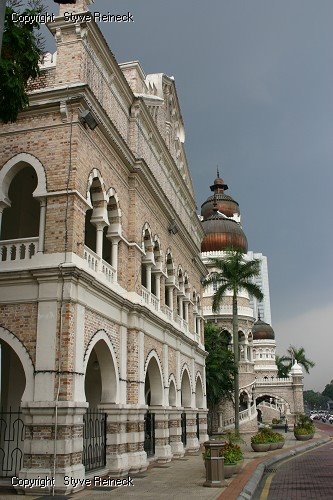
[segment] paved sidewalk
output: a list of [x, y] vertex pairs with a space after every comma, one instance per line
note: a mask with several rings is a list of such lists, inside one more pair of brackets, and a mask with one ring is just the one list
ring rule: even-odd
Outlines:
[[[120, 498], [151, 499], [174, 499], [189, 500], [193, 499], [222, 500], [236, 500], [254, 473], [259, 464], [284, 453], [304, 446], [304, 442], [296, 441], [291, 431], [286, 436], [286, 442], [283, 449], [270, 452], [258, 453], [253, 452], [250, 445], [250, 437], [247, 437], [246, 442], [242, 446], [244, 453], [244, 463], [242, 471], [235, 476], [226, 480], [227, 486], [223, 488], [207, 488], [202, 486], [205, 480], [205, 469], [201, 454], [187, 455], [183, 458], [165, 464], [153, 465], [145, 472], [132, 476], [134, 485], [130, 487], [89, 489], [84, 490], [70, 496], [74, 500], [86, 499], [97, 500], [104, 498], [116, 499]], [[313, 445], [328, 435], [319, 430], [311, 441]], [[9, 500], [13, 498], [14, 494], [0, 494], [0, 500]], [[33, 499], [40, 499], [41, 495], [29, 498]]]

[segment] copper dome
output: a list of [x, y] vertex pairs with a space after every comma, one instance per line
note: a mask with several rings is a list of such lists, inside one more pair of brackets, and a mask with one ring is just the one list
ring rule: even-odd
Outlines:
[[275, 338], [275, 334], [273, 328], [268, 324], [264, 322], [260, 319], [258, 319], [254, 324], [252, 328], [253, 340], [274, 340]]
[[235, 221], [227, 218], [215, 211], [213, 215], [208, 219], [202, 222], [205, 234], [201, 246], [201, 252], [216, 251], [222, 251], [231, 248], [246, 253], [248, 249], [247, 239], [240, 225]]
[[208, 198], [201, 206], [201, 214], [204, 219], [208, 219], [214, 212], [214, 208], [216, 207], [218, 211], [222, 213], [228, 217], [233, 217], [234, 214], [240, 215], [239, 204], [230, 196], [223, 193], [216, 193]]

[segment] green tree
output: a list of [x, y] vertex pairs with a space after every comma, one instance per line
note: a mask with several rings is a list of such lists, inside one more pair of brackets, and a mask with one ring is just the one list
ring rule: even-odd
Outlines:
[[282, 356], [276, 355], [276, 359], [275, 359], [278, 371], [278, 377], [281, 378], [286, 378], [290, 375], [289, 374], [291, 368], [291, 365], [289, 360], [286, 356]]
[[[39, 66], [42, 57], [43, 49], [43, 45], [42, 40], [38, 31], [40, 27], [39, 23], [33, 20], [33, 16], [44, 12], [41, 0], [31, 0], [28, 7], [21, 11], [22, 2], [16, 0], [11, 0], [6, 8], [0, 63], [0, 120], [6, 123], [15, 121], [19, 112], [28, 106], [28, 98], [26, 90], [26, 86], [29, 79], [37, 77], [40, 73]], [[22, 14], [29, 17], [29, 21], [18, 21], [13, 14]]]
[[304, 401], [308, 406], [311, 410], [318, 409], [326, 409], [327, 407], [327, 402], [329, 398], [319, 392], [316, 392], [312, 390], [308, 390], [303, 392]]
[[333, 400], [333, 381], [330, 382], [330, 383], [326, 385], [324, 391], [322, 393], [323, 396], [325, 396], [330, 399]]
[[292, 365], [294, 360], [299, 364], [305, 369], [306, 373], [309, 373], [310, 368], [314, 368], [315, 364], [314, 362], [306, 358], [305, 351], [306, 350], [302, 347], [298, 348], [294, 346], [290, 346], [288, 349], [288, 356], [286, 356], [286, 358], [290, 363], [290, 365]]
[[257, 260], [245, 261], [243, 253], [239, 251], [231, 249], [226, 251], [226, 257], [223, 259], [215, 259], [211, 261], [213, 267], [218, 271], [213, 273], [205, 280], [204, 285], [214, 284], [218, 287], [213, 297], [213, 305], [212, 303], [213, 312], [218, 313], [222, 301], [226, 291], [232, 291], [233, 323], [233, 342], [235, 367], [234, 388], [235, 420], [235, 432], [239, 434], [239, 354], [238, 331], [238, 294], [243, 289], [247, 290], [249, 294], [253, 296], [259, 300], [263, 300], [263, 295], [259, 287], [252, 280], [260, 274], [260, 262]]
[[208, 407], [211, 413], [209, 421], [210, 425], [208, 430], [211, 435], [212, 429], [212, 420], [218, 404], [224, 399], [230, 399], [233, 391], [235, 371], [235, 366], [233, 353], [229, 350], [228, 346], [230, 339], [227, 338], [226, 333], [221, 331], [222, 330], [213, 323], [209, 322], [205, 324], [205, 348], [208, 353], [206, 360], [206, 387]]

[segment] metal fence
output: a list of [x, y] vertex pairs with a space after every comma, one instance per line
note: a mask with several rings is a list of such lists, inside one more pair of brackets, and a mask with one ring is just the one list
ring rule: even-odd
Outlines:
[[23, 447], [25, 432], [24, 420], [23, 422], [21, 411], [14, 411], [10, 410], [5, 412], [0, 411], [0, 477], [11, 477], [16, 476], [23, 465]]
[[106, 430], [107, 414], [97, 410], [88, 410], [84, 416], [83, 420], [84, 424], [83, 443], [83, 461], [86, 471], [93, 471], [105, 467], [106, 463]]
[[181, 414], [181, 440], [184, 446], [185, 447], [186, 447], [187, 441], [186, 421], [186, 414], [185, 412]]
[[149, 412], [149, 411], [145, 414], [144, 421], [144, 451], [146, 452], [148, 457], [154, 455], [155, 453], [155, 414]]

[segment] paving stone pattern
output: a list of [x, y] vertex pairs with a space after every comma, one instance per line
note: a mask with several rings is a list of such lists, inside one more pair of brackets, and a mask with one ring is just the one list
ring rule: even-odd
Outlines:
[[303, 455], [289, 461], [279, 468], [272, 481], [268, 498], [270, 500], [305, 500], [303, 499], [315, 500], [319, 499], [324, 500], [333, 500], [333, 443], [331, 442], [314, 451], [308, 452]]

